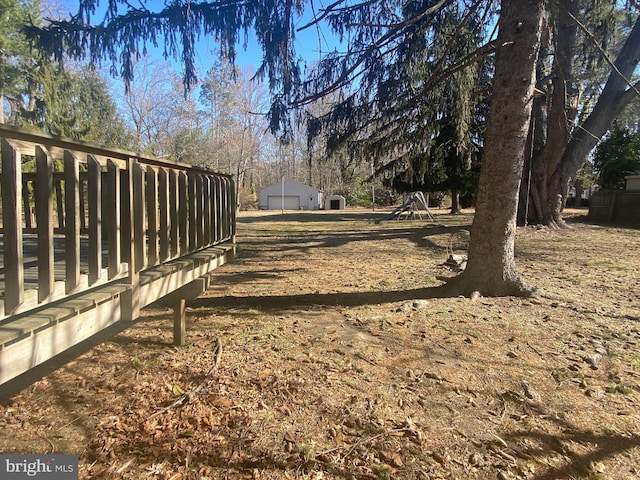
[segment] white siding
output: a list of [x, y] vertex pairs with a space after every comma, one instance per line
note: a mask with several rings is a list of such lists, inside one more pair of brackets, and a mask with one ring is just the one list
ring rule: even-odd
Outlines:
[[625, 177], [626, 183], [626, 190], [629, 191], [640, 191], [640, 175], [630, 175]]
[[319, 190], [297, 182], [289, 181], [285, 181], [284, 184], [280, 182], [264, 188], [260, 192], [259, 197], [261, 209], [276, 210], [281, 210], [284, 196], [284, 210], [318, 210], [323, 203], [323, 194]]

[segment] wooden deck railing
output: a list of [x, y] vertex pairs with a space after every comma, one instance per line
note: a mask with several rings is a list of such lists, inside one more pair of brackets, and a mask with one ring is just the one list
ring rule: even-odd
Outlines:
[[[1, 162], [0, 169], [2, 249], [2, 269], [0, 275], [0, 328], [4, 328], [14, 318], [37, 318], [44, 309], [72, 305], [73, 299], [87, 292], [98, 298], [110, 287], [122, 287], [118, 302], [118, 315], [122, 318], [137, 318], [140, 308], [203, 275], [219, 264], [207, 263], [206, 268], [198, 266], [214, 257], [225, 255], [231, 247], [212, 253], [213, 247], [233, 244], [235, 235], [235, 187], [232, 177], [193, 167], [33, 132], [0, 124]], [[179, 276], [170, 273], [182, 268], [189, 273]], [[158, 279], [163, 279], [163, 285], [152, 283]], [[190, 259], [187, 266], [181, 259]], [[0, 351], [4, 345], [0, 337]]]

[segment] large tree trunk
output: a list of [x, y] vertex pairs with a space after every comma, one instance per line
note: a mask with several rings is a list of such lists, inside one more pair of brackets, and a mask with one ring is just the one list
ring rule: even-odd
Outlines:
[[461, 213], [460, 198], [460, 193], [459, 189], [453, 188], [451, 190], [451, 214], [457, 214]]
[[[573, 52], [576, 44], [577, 26], [573, 18], [577, 13], [577, 2], [565, 1], [563, 6], [555, 11], [555, 41], [552, 43], [549, 24], [545, 24], [543, 44], [537, 70], [537, 89], [545, 94], [537, 98], [534, 104], [533, 120], [530, 133], [532, 137], [533, 145], [525, 162], [526, 168], [523, 173], [527, 182], [526, 191], [521, 193], [521, 202], [519, 212], [520, 223], [532, 222], [559, 227], [564, 226], [561, 216], [555, 215], [557, 201], [558, 186], [554, 184], [554, 174], [560, 166], [562, 156], [571, 133], [571, 123], [576, 116], [581, 92], [573, 77], [572, 70]], [[548, 65], [546, 58], [553, 52], [553, 66]], [[527, 194], [531, 202], [526, 203]]]
[[[521, 195], [520, 222], [537, 223], [555, 227], [563, 227], [562, 212], [570, 187], [576, 180], [578, 170], [583, 166], [589, 154], [625, 107], [637, 96], [640, 82], [630, 87], [628, 82], [640, 62], [640, 16], [634, 26], [615, 62], [606, 84], [595, 106], [584, 122], [575, 128], [572, 123], [577, 114], [580, 92], [574, 80], [571, 55], [575, 48], [576, 28], [575, 21], [566, 14], [575, 2], [565, 1], [566, 9], [559, 8], [557, 34], [553, 81], [546, 101], [541, 101], [534, 114], [536, 135], [543, 135], [543, 139], [535, 138], [530, 163], [524, 173], [527, 188]], [[540, 140], [545, 145], [540, 149]], [[545, 86], [539, 86], [543, 91]], [[525, 203], [527, 195], [529, 202]], [[525, 220], [525, 211], [528, 216]]]
[[476, 291], [483, 295], [495, 296], [526, 295], [532, 292], [523, 282], [516, 270], [514, 252], [517, 205], [525, 152], [530, 122], [535, 79], [535, 71], [540, 44], [542, 19], [544, 15], [543, 0], [502, 0], [496, 56], [496, 66], [476, 210], [471, 232], [468, 263], [464, 273], [450, 281], [446, 288], [465, 295], [470, 295]]

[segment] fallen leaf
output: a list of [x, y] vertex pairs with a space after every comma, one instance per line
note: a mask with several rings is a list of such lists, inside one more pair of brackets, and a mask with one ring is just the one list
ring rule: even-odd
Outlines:
[[173, 394], [176, 395], [176, 396], [185, 394], [185, 390], [183, 389], [178, 385], [173, 385], [172, 390]]
[[232, 402], [230, 399], [221, 397], [216, 397], [212, 400], [212, 404], [215, 406], [222, 407], [228, 407], [232, 406]]
[[400, 456], [397, 452], [391, 451], [385, 451], [383, 450], [378, 452], [380, 459], [384, 462], [389, 464], [394, 467], [398, 468], [403, 466], [402, 460]]
[[215, 419], [212, 415], [210, 415], [202, 418], [202, 422], [206, 425], [211, 427], [218, 424]]

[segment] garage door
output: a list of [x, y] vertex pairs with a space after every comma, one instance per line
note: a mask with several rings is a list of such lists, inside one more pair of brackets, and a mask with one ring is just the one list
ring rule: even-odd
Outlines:
[[[300, 196], [284, 196], [284, 210], [300, 210]], [[268, 210], [282, 210], [282, 196], [268, 196]]]

